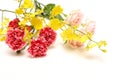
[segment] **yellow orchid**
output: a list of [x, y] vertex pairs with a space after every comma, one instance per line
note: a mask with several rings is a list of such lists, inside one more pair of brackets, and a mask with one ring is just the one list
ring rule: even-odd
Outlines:
[[49, 23], [49, 25], [53, 30], [57, 30], [64, 26], [65, 24], [65, 22], [61, 21], [58, 19], [54, 19], [56, 18], [52, 19], [51, 19]]
[[[89, 22], [83, 21], [83, 13], [79, 10], [74, 10], [68, 15], [63, 12], [63, 8], [59, 5], [57, 5], [53, 3], [49, 3], [45, 5], [40, 2], [37, 0], [15, 0], [19, 3], [18, 8], [17, 8], [13, 11], [8, 10], [4, 9], [0, 9], [1, 15], [1, 22], [3, 23], [0, 23], [0, 41], [5, 41], [6, 39], [6, 42], [10, 48], [11, 48], [17, 52], [19, 52], [29, 45], [28, 52], [34, 57], [43, 56], [43, 53], [45, 53], [51, 44], [55, 41], [56, 37], [56, 35], [57, 29], [59, 33], [60, 32], [62, 38], [65, 43], [74, 46], [80, 47], [84, 46], [88, 50], [92, 48], [96, 47], [102, 51], [102, 52], [106, 52], [108, 50], [104, 49], [107, 44], [107, 42], [103, 40], [99, 41], [95, 41], [92, 39], [95, 28], [95, 24], [91, 24], [95, 22], [90, 21], [89, 25], [86, 24]], [[5, 12], [14, 14], [14, 19], [10, 21], [8, 18], [4, 17]]]
[[61, 38], [62, 36], [63, 40], [67, 41], [65, 40], [79, 40], [80, 36], [79, 38], [79, 35], [74, 33], [71, 29], [66, 29], [68, 30], [64, 30], [61, 34]]
[[34, 27], [36, 30], [40, 30], [42, 28], [43, 24], [43, 19], [39, 17], [33, 17], [31, 21], [31, 23]]
[[0, 25], [0, 26], [7, 27], [8, 24], [10, 20], [8, 20], [10, 19], [5, 17], [4, 16], [3, 21]]
[[34, 4], [32, 0], [24, 0], [23, 4], [21, 6], [24, 8], [34, 8]]
[[60, 5], [55, 6], [52, 10], [51, 15], [51, 17], [53, 17], [57, 15], [62, 13], [63, 11], [63, 10]]
[[21, 6], [19, 9], [18, 7], [15, 11], [15, 13], [19, 15], [24, 13], [24, 10]]
[[4, 41], [6, 38], [7, 29], [4, 29], [0, 28], [0, 41]]

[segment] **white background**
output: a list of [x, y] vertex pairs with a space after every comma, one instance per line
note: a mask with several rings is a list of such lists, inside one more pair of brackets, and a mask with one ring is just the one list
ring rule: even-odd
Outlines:
[[[93, 50], [89, 52], [87, 52], [79, 50], [72, 50], [65, 48], [62, 44], [61, 38], [58, 37], [58, 38], [53, 48], [50, 48], [47, 53], [48, 54], [46, 57], [40, 58], [30, 58], [25, 50], [25, 54], [18, 56], [10, 49], [8, 47], [5, 43], [0, 43], [0, 80], [120, 80], [120, 52], [119, 50], [120, 40], [119, 36], [120, 32], [120, 28], [119, 30], [120, 24], [120, 8], [119, 4], [120, 4], [119, 0], [69, 0], [71, 1], [65, 0], [38, 0], [45, 4], [48, 3], [54, 3], [59, 4], [63, 6], [65, 12], [68, 13], [72, 10], [76, 9], [80, 9], [85, 15], [85, 16], [93, 19], [96, 20], [97, 24], [96, 32], [95, 37], [96, 40], [103, 39], [107, 40], [108, 44], [107, 48], [108, 52], [109, 53], [105, 54], [96, 49]], [[0, 9], [4, 9], [13, 10], [17, 7], [17, 3], [12, 0], [0, 0]], [[12, 14], [7, 14], [10, 18], [14, 18]]]

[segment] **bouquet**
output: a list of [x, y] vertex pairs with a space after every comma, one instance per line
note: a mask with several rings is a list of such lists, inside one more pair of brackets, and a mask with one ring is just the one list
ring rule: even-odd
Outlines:
[[[74, 48], [78, 48], [83, 47], [87, 50], [88, 50], [94, 47], [98, 47], [101, 51], [106, 52], [105, 46], [107, 45], [106, 41], [104, 40], [96, 41], [92, 39], [93, 36], [95, 31], [96, 23], [95, 21], [91, 20], [85, 20], [83, 23], [83, 17], [84, 19], [83, 13], [79, 10], [74, 10], [69, 13], [71, 14], [66, 14], [63, 12], [63, 8], [59, 5], [58, 5], [51, 3], [45, 5], [40, 2], [39, 2], [36, 0], [17, 0], [19, 4], [17, 8], [13, 11], [1, 9], [0, 10], [2, 13], [2, 20], [0, 30], [0, 41], [5, 41], [8, 46], [14, 51], [18, 54], [23, 50], [26, 48], [31, 57], [41, 57], [45, 56], [47, 51], [51, 45], [55, 42], [57, 35], [57, 31], [61, 31], [58, 34], [60, 33], [63, 40], [64, 45], [70, 46], [70, 47]], [[11, 20], [8, 18], [3, 16], [4, 12], [9, 12], [7, 13], [15, 14], [15, 18], [12, 20]]]

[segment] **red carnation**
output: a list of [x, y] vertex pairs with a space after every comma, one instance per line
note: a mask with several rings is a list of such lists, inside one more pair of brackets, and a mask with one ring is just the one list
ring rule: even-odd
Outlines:
[[29, 54], [30, 53], [32, 57], [39, 57], [46, 56], [47, 47], [46, 44], [41, 40], [43, 39], [38, 39], [40, 40], [32, 40], [31, 43], [30, 47], [28, 49]]
[[18, 23], [21, 21], [17, 18], [13, 19], [15, 20], [10, 21], [8, 26], [15, 29], [16, 28], [20, 27], [19, 26]]
[[46, 41], [45, 42], [47, 46], [50, 46], [56, 39], [56, 32], [52, 29], [50, 27], [46, 27], [42, 29], [41, 29], [38, 40], [40, 37], [46, 38], [45, 39]]
[[7, 33], [6, 42], [7, 43], [9, 47], [16, 51], [20, 50], [25, 46], [25, 42], [23, 40], [24, 35], [24, 31], [21, 30], [16, 28], [17, 29], [9, 29]]

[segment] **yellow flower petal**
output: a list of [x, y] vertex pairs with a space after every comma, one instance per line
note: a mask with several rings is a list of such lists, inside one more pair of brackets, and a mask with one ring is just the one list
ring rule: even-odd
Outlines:
[[22, 5], [23, 8], [34, 8], [34, 2], [33, 4], [32, 0], [24, 0], [24, 3]]
[[82, 43], [86, 42], [88, 39], [89, 41], [89, 39], [87, 35], [83, 35], [82, 37], [81, 35], [80, 42]]
[[42, 18], [37, 17], [33, 17], [31, 21], [31, 23], [34, 27], [36, 30], [40, 30], [41, 29], [43, 25], [43, 21]]
[[51, 19], [49, 25], [53, 30], [57, 30], [64, 26], [65, 22], [61, 21], [58, 19]]
[[6, 40], [6, 36], [0, 36], [0, 41], [5, 41]]
[[7, 29], [0, 28], [0, 41], [5, 41], [6, 37], [5, 33], [6, 34], [7, 33]]
[[31, 34], [25, 27], [25, 34], [26, 32], [24, 39], [22, 39], [26, 42], [30, 43], [31, 39], [33, 36], [32, 32]]
[[53, 17], [57, 15], [62, 13], [63, 11], [63, 10], [60, 5], [55, 6], [52, 10], [51, 15], [51, 17]]
[[20, 21], [19, 24], [21, 27], [26, 25], [27, 21], [28, 20], [23, 19], [25, 20]]
[[21, 8], [17, 8], [15, 11], [15, 13], [19, 15], [24, 13], [24, 9], [20, 7]]
[[86, 47], [87, 50], [91, 49], [97, 46], [97, 44], [93, 42], [89, 42]]
[[101, 48], [102, 46], [106, 46], [107, 44], [107, 42], [105, 41], [99, 41], [98, 43], [98, 47]]
[[0, 26], [7, 27], [10, 20], [8, 20], [10, 19], [5, 17], [4, 16], [3, 21], [0, 25]]
[[61, 34], [61, 38], [62, 37], [64, 41], [69, 40], [79, 40], [80, 37], [76, 34], [70, 29], [66, 29], [68, 30], [64, 30]]

